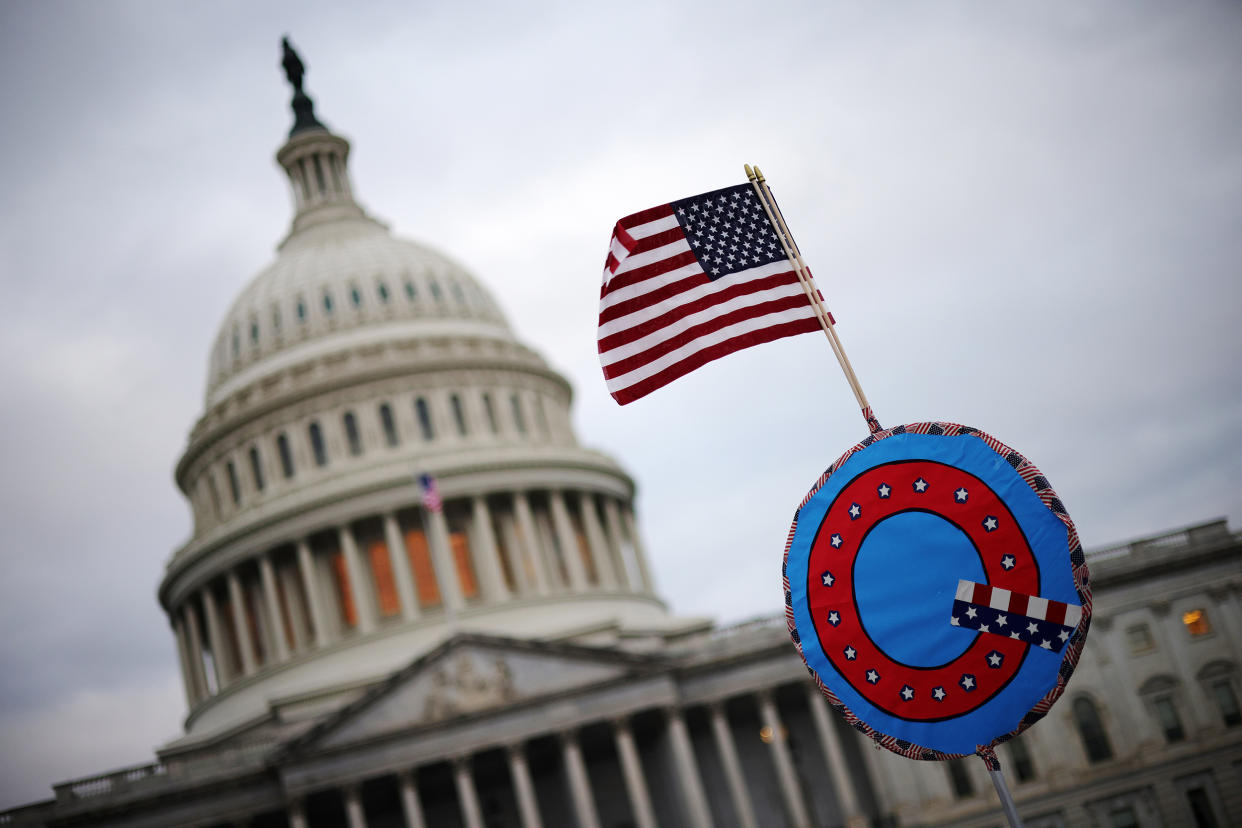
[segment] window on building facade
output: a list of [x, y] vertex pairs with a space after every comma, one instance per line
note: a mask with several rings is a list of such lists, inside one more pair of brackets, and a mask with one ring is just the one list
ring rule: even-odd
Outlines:
[[1140, 828], [1140, 824], [1134, 809], [1129, 806], [1124, 806], [1112, 810], [1109, 814], [1110, 824], [1111, 828]]
[[1171, 676], [1165, 675], [1154, 677], [1145, 682], [1139, 691], [1157, 722], [1166, 741], [1170, 743], [1181, 741], [1186, 737], [1176, 702], [1177, 680]]
[[260, 339], [260, 328], [257, 319], [252, 318], [250, 322], [250, 331], [252, 346], [258, 346]]
[[254, 486], [257, 491], [263, 491], [265, 487], [265, 482], [260, 455], [257, 447], [253, 446], [249, 450], [249, 458]]
[[441, 602], [441, 596], [425, 533], [421, 528], [410, 528], [405, 531], [404, 536], [407, 554], [414, 580], [419, 605], [424, 608], [439, 606]]
[[303, 298], [299, 296], [296, 303], [296, 314], [299, 324], [305, 323], [307, 315], [307, 310], [305, 302]]
[[1147, 624], [1137, 624], [1127, 628], [1126, 634], [1131, 654], [1140, 654], [1154, 650], [1155, 644], [1150, 628]]
[[526, 422], [519, 395], [513, 393], [510, 398], [512, 414], [514, 419], [515, 425], [519, 434], [526, 435], [527, 431]]
[[216, 519], [220, 518], [222, 514], [221, 502], [216, 481], [212, 472], [207, 472], [207, 479], [209, 492], [212, 502], [213, 509]]
[[278, 334], [280, 333], [281, 329], [282, 320], [279, 306], [273, 305], [272, 308], [272, 317], [273, 331]]
[[327, 465], [328, 459], [322, 430], [318, 422], [311, 422], [308, 428], [308, 434], [311, 445], [314, 462], [319, 468]]
[[1022, 782], [1033, 780], [1036, 776], [1033, 762], [1025, 741], [1021, 736], [1008, 741], [1007, 745], [1017, 781]]
[[484, 393], [482, 398], [485, 416], [487, 420], [489, 429], [492, 434], [499, 434], [499, 429], [496, 414], [492, 398], [490, 394]]
[[399, 443], [399, 438], [391, 406], [387, 403], [382, 403], [379, 408], [379, 414], [386, 444], [390, 447], [396, 447]]
[[1201, 786], [1187, 789], [1186, 794], [1187, 800], [1196, 828], [1217, 828], [1220, 824], [1217, 818], [1209, 796], [1207, 790]]
[[343, 423], [349, 450], [351, 455], [356, 456], [360, 456], [363, 452], [363, 445], [355, 414], [350, 410], [343, 415]]
[[326, 315], [331, 315], [333, 308], [333, 300], [332, 296], [329, 292], [325, 291], [323, 295], [323, 306]]
[[443, 297], [440, 285], [436, 280], [432, 279], [430, 282], [430, 291], [434, 300], [438, 304], [442, 304], [443, 300]]
[[360, 308], [362, 304], [362, 295], [360, 289], [355, 285], [351, 285], [350, 290], [351, 302], [355, 308]]
[[1226, 661], [1217, 660], [1206, 665], [1198, 674], [1199, 682], [1216, 705], [1225, 726], [1232, 727], [1242, 724], [1242, 710], [1239, 705], [1233, 665]]
[[430, 441], [434, 439], [434, 430], [429, 406], [425, 398], [419, 396], [415, 401], [415, 410], [420, 429], [420, 433], [424, 441]]
[[459, 436], [466, 436], [468, 431], [467, 424], [461, 398], [457, 393], [450, 396], [450, 405], [457, 430]]
[[412, 302], [416, 300], [417, 296], [417, 291], [413, 281], [406, 280], [404, 283], [404, 289], [408, 301]]
[[381, 618], [390, 618], [400, 613], [400, 603], [387, 545], [383, 539], [373, 539], [367, 545], [367, 553], [374, 582], [378, 608]]
[[357, 609], [354, 603], [350, 579], [344, 555], [339, 551], [333, 551], [329, 559], [334, 594], [339, 612], [339, 619], [342, 629], [353, 629], [357, 623]]
[[945, 763], [950, 779], [952, 790], [956, 798], [966, 798], [974, 795], [974, 786], [967, 767], [961, 758], [949, 760]]
[[1182, 621], [1188, 633], [1193, 637], [1203, 636], [1211, 632], [1211, 625], [1207, 614], [1204, 609], [1200, 608], [1183, 613], [1182, 617]]
[[1085, 696], [1079, 696], [1074, 700], [1072, 708], [1074, 719], [1088, 759], [1093, 763], [1110, 759], [1113, 754], [1097, 708], [1093, 701]]
[[294, 467], [292, 454], [287, 434], [282, 432], [277, 438], [277, 447], [283, 476], [287, 479], [293, 478], [294, 473]]
[[226, 463], [226, 473], [228, 478], [232, 500], [235, 506], [240, 504], [241, 496], [239, 481], [234, 463], [231, 460]]
[[472, 558], [472, 554], [468, 534], [463, 526], [451, 521], [449, 540], [457, 576], [463, 598], [468, 600], [475, 598], [479, 595], [479, 589]]
[[389, 292], [385, 283], [381, 281], [377, 283], [377, 293], [381, 303], [386, 305], [389, 301]]
[[1155, 696], [1152, 702], [1166, 741], [1171, 743], [1182, 741], [1185, 737], [1183, 726], [1177, 709], [1170, 694]]

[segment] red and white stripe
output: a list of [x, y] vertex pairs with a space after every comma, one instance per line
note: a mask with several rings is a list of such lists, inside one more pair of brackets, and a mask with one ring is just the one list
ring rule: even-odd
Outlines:
[[609, 391], [619, 404], [626, 404], [711, 361], [740, 349], [792, 335], [820, 330], [820, 324], [790, 262], [781, 261], [740, 271], [711, 281], [701, 267], [673, 213], [673, 205], [663, 205], [622, 218], [615, 227], [603, 276], [598, 337], [600, 360]]
[[1059, 624], [1069, 627], [1076, 627], [1081, 619], [1083, 608], [1078, 605], [1074, 605], [965, 580], [959, 580], [956, 596], [958, 600], [983, 606], [1000, 611], [1026, 616], [1035, 620], [1041, 620]]

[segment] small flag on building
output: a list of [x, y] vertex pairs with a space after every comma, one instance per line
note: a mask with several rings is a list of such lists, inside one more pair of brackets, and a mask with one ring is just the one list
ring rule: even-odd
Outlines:
[[792, 335], [822, 330], [820, 321], [795, 266], [753, 185], [746, 184], [698, 195], [635, 213], [616, 222], [603, 275], [597, 347], [610, 394], [623, 406], [711, 361], [741, 349]]
[[423, 506], [431, 512], [440, 512], [442, 509], [442, 501], [435, 478], [429, 474], [423, 473], [416, 476], [421, 489], [421, 497]]

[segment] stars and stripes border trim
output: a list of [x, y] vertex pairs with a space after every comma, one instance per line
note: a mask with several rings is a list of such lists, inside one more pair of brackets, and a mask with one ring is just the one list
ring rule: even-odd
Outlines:
[[[1043, 718], [1063, 693], [1079, 661], [1090, 624], [1092, 600], [1085, 554], [1073, 522], [1045, 476], [1024, 456], [995, 438], [973, 427], [952, 423], [931, 421], [900, 425], [874, 432], [844, 453], [827, 468], [798, 506], [785, 545], [782, 566], [782, 581], [786, 605], [785, 616], [790, 636], [805, 664], [806, 660], [794, 617], [791, 590], [787, 569], [789, 555], [802, 509], [853, 454], [889, 436], [906, 433], [952, 436], [971, 435], [980, 439], [1011, 466], [1043, 503], [1066, 527], [1074, 585], [1081, 603], [1081, 615], [1066, 645], [1056, 683], [1029, 711], [1015, 730], [997, 737], [991, 744], [977, 746], [975, 752], [991, 770], [1000, 768], [993, 746], [1012, 739]], [[811, 679], [833, 708], [841, 714], [849, 725], [865, 735], [878, 745], [907, 758], [930, 761], [943, 761], [968, 755], [941, 752], [909, 741], [889, 736], [873, 729], [852, 712], [820, 678], [816, 672], [807, 666]]]

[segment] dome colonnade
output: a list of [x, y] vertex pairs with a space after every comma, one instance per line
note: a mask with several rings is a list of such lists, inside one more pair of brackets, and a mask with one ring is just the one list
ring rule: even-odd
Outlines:
[[[209, 358], [205, 406], [176, 469], [176, 481], [191, 503], [195, 532], [169, 561], [158, 594], [174, 628], [189, 705], [188, 734], [215, 731], [259, 717], [274, 699], [336, 692], [378, 680], [459, 628], [556, 639], [662, 627], [668, 619], [645, 562], [632, 507], [633, 481], [610, 457], [579, 445], [570, 421], [571, 390], [566, 380], [517, 339], [493, 297], [467, 270], [434, 249], [394, 237], [356, 203], [348, 172], [349, 143], [315, 120], [309, 99], [297, 91], [298, 122], [276, 157], [290, 181], [296, 215], [275, 259], [244, 288], [221, 325]], [[436, 478], [443, 507], [429, 508], [415, 478], [424, 473]]]

